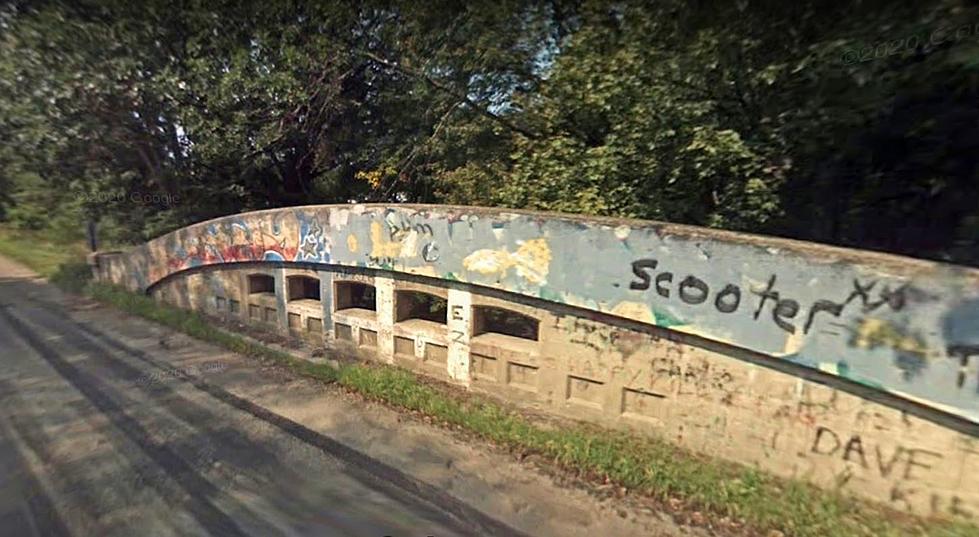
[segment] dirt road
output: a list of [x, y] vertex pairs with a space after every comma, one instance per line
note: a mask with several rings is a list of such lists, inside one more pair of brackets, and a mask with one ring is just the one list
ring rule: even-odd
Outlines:
[[565, 489], [497, 453], [477, 449], [425, 424], [405, 422], [395, 412], [174, 333], [163, 328], [60, 293], [18, 264], [0, 257], [0, 535], [259, 535], [441, 536], [446, 535], [567, 535], [611, 534], [673, 535], [690, 532], [655, 514], [629, 513], [575, 490]]

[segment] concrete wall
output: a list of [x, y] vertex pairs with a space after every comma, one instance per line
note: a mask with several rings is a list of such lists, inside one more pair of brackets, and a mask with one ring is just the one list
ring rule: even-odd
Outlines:
[[[445, 207], [329, 206], [248, 213], [193, 226], [155, 240], [130, 254], [98, 256], [100, 277], [157, 295], [177, 305], [251, 318], [252, 298], [274, 314], [255, 319], [363, 357], [375, 357], [550, 412], [656, 434], [689, 448], [830, 486], [840, 486], [911, 512], [979, 516], [979, 317], [979, 271], [868, 252], [647, 222], [582, 219], [544, 214]], [[540, 321], [537, 341], [493, 333], [474, 335], [474, 314], [480, 306], [504, 307]], [[447, 299], [445, 324], [419, 320], [396, 322], [400, 291], [422, 291]], [[375, 285], [376, 310], [335, 310], [334, 291], [347, 280]], [[285, 300], [289, 275], [319, 277], [322, 303], [291, 304]], [[275, 279], [274, 296], [247, 296], [247, 274], [264, 271]], [[321, 320], [322, 333], [308, 330]], [[241, 307], [232, 314], [232, 299]]]

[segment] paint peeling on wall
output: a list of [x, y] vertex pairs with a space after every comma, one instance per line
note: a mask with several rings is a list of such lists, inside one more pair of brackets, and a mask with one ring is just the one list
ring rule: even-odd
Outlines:
[[380, 269], [461, 281], [598, 311], [733, 344], [888, 391], [979, 422], [979, 271], [874, 253], [637, 221], [622, 222], [523, 212], [431, 206], [389, 206], [350, 205], [290, 208], [235, 215], [188, 227], [151, 241], [130, 253], [106, 262], [105, 277], [134, 289], [144, 289], [170, 275], [198, 266], [253, 261], [305, 262]]

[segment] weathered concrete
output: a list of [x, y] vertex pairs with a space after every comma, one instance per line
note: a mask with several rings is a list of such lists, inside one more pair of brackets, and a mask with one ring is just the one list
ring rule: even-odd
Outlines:
[[[979, 453], [976, 436], [979, 414], [979, 271], [881, 254], [672, 225], [454, 207], [329, 206], [294, 208], [237, 215], [196, 225], [155, 240], [129, 254], [98, 256], [99, 276], [182, 306], [272, 323], [285, 332], [291, 326], [309, 329], [312, 307], [300, 311], [286, 302], [288, 277], [301, 274], [320, 278], [324, 344], [359, 356], [379, 358], [516, 401], [569, 416], [654, 433], [690, 448], [831, 486], [842, 483], [855, 492], [918, 513], [979, 514]], [[540, 324], [536, 339], [492, 332], [476, 334], [474, 317], [488, 305], [530, 316]], [[336, 284], [347, 280], [375, 285], [375, 310], [337, 309]], [[407, 291], [423, 292], [446, 300], [442, 317], [403, 319]], [[260, 272], [274, 277], [275, 294], [248, 294], [247, 277]], [[231, 312], [232, 299], [241, 303], [240, 313]]]

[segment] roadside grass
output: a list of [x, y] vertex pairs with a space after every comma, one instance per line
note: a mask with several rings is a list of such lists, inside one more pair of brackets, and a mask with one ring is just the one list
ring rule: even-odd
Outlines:
[[524, 454], [535, 454], [562, 468], [648, 496], [685, 512], [702, 511], [715, 520], [726, 518], [745, 522], [747, 533], [764, 535], [773, 530], [800, 537], [844, 536], [875, 537], [883, 536], [976, 537], [979, 531], [975, 525], [944, 519], [922, 519], [903, 515], [873, 504], [798, 481], [777, 478], [758, 470], [686, 452], [662, 440], [586, 425], [545, 427], [514, 410], [485, 398], [474, 398], [421, 381], [414, 373], [391, 366], [360, 364], [339, 366], [311, 363], [212, 326], [205, 316], [158, 303], [151, 298], [104, 284], [90, 284], [86, 293], [99, 301], [245, 355], [273, 361], [301, 375], [339, 385], [377, 401], [430, 416], [443, 425], [459, 427], [470, 434]]
[[72, 242], [58, 242], [56, 237], [51, 237], [49, 233], [38, 231], [26, 231], [0, 225], [0, 254], [20, 262], [29, 267], [40, 275], [50, 279], [56, 275], [64, 264], [84, 264], [86, 250], [84, 243]]
[[444, 425], [458, 427], [472, 435], [517, 452], [535, 454], [557, 466], [598, 482], [609, 483], [648, 496], [684, 513], [699, 511], [709, 514], [711, 520], [731, 519], [744, 522], [747, 527], [734, 532], [765, 535], [772, 530], [802, 537], [842, 536], [865, 537], [977, 537], [979, 527], [959, 521], [915, 518], [803, 482], [776, 478], [759, 470], [689, 453], [662, 440], [583, 424], [553, 428], [543, 426], [505, 405], [424, 382], [412, 372], [390, 366], [361, 364], [334, 367], [307, 361], [216, 327], [203, 315], [173, 307], [111, 285], [92, 283], [81, 245], [54, 245], [37, 235], [0, 228], [0, 253], [24, 263], [67, 291], [85, 293], [98, 301], [250, 357], [272, 361], [302, 376], [340, 385], [375, 401], [427, 415]]

